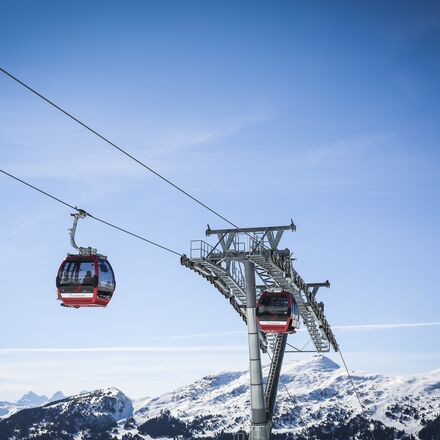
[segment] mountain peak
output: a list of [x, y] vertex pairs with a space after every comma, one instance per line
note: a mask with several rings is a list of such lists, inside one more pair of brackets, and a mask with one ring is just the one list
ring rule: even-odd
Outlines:
[[98, 390], [98, 392], [104, 393], [104, 395], [116, 397], [125, 396], [123, 397], [127, 398], [123, 392], [117, 388], [115, 387], [109, 387]]
[[18, 405], [23, 406], [38, 406], [42, 404], [48, 400], [47, 396], [41, 395], [41, 396], [31, 391], [29, 391], [29, 392], [23, 395], [17, 402]]
[[62, 400], [66, 397], [62, 391], [57, 391], [48, 399], [48, 403], [51, 403], [57, 401]]
[[328, 370], [335, 370], [340, 368], [340, 366], [329, 358], [325, 356], [321, 355], [316, 355], [318, 356], [311, 357], [313, 358], [309, 361], [310, 365], [314, 365], [321, 368], [321, 369]]
[[286, 362], [282, 372], [288, 374], [303, 373], [308, 370], [319, 371], [323, 371], [328, 372], [337, 370], [341, 367], [329, 358], [325, 356], [321, 355], [316, 355], [309, 359], [302, 361], [294, 361]]

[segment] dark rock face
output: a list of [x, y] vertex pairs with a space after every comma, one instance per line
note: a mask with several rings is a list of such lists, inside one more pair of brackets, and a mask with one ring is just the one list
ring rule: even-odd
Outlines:
[[170, 411], [163, 411], [160, 416], [149, 420], [139, 426], [138, 429], [139, 433], [144, 435], [148, 435], [154, 438], [163, 437], [170, 437], [172, 438], [180, 435], [187, 438], [191, 436], [191, 433], [188, 428], [186, 424], [175, 418], [171, 416]]
[[108, 415], [82, 415], [80, 408], [65, 414], [61, 417], [56, 408], [48, 408], [42, 407], [23, 410], [0, 423], [0, 440], [13, 438], [22, 439], [34, 438], [37, 439], [48, 439], [71, 440], [78, 431], [86, 430], [90, 439], [97, 438], [98, 434], [106, 433], [111, 428], [116, 425], [115, 420]]
[[438, 416], [429, 421], [425, 422], [425, 425], [419, 433], [419, 439], [422, 440], [438, 440], [440, 437], [440, 415], [436, 415]]

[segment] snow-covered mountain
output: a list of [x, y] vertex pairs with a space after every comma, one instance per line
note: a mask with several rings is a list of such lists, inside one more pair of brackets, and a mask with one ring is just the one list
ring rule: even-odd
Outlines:
[[66, 398], [66, 397], [62, 391], [57, 391], [48, 399], [47, 403], [51, 403]]
[[42, 395], [40, 396], [31, 391], [30, 391], [24, 395], [16, 402], [17, 406], [24, 407], [31, 407], [40, 406], [46, 402], [48, 400], [47, 396]]
[[133, 416], [133, 407], [131, 401], [121, 392], [115, 388], [108, 388], [78, 395], [50, 403], [40, 407], [24, 409], [1, 421], [0, 422], [0, 440], [7, 440], [43, 439], [70, 440], [86, 438], [92, 440], [109, 438], [106, 434], [113, 429], [118, 421]]
[[18, 400], [16, 402], [0, 401], [0, 419], [8, 417], [13, 414], [20, 410], [28, 408], [36, 407], [59, 400], [64, 399], [65, 395], [60, 391], [58, 391], [49, 398], [44, 395], [38, 395], [31, 391], [30, 391], [25, 394]]
[[[357, 416], [364, 416], [380, 422], [385, 426], [411, 434], [417, 433], [423, 426], [424, 421], [432, 419], [440, 413], [440, 370], [416, 376], [389, 377], [365, 373], [353, 373], [352, 377], [366, 410], [363, 414], [345, 371], [327, 357], [316, 357], [310, 360], [286, 362], [283, 369], [274, 420], [274, 433], [294, 433], [298, 435], [325, 421], [333, 423], [344, 423]], [[169, 411], [170, 416], [192, 427], [192, 434], [214, 436], [222, 431], [235, 431], [239, 429], [246, 429], [249, 422], [249, 377], [247, 372], [230, 372], [207, 376], [191, 385], [150, 400], [133, 414], [138, 426], [159, 416], [165, 411]], [[267, 376], [268, 366], [264, 371]]]
[[[249, 377], [247, 371], [217, 373], [207, 376], [189, 385], [157, 397], [141, 399], [133, 403], [120, 391], [114, 388], [85, 393], [40, 407], [21, 411], [0, 422], [0, 440], [12, 438], [16, 440], [33, 439], [81, 440], [85, 439], [116, 440], [186, 437], [224, 440], [232, 438], [232, 434], [240, 429], [248, 430], [249, 420]], [[440, 438], [440, 370], [414, 376], [391, 377], [366, 373], [353, 373], [352, 377], [365, 407], [365, 413], [361, 410], [345, 371], [327, 357], [315, 357], [306, 361], [291, 361], [284, 364], [274, 422], [273, 439], [286, 439], [294, 435], [296, 440], [315, 439], [327, 440], [334, 439], [371, 439], [373, 429], [376, 440], [399, 438], [429, 440]]]

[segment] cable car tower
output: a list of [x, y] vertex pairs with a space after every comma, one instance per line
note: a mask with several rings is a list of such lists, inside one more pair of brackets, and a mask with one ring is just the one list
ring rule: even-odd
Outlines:
[[[190, 258], [185, 255], [181, 257], [181, 264], [199, 274], [212, 284], [230, 303], [234, 309], [247, 325], [248, 331], [250, 374], [250, 391], [251, 415], [250, 440], [269, 440], [271, 432], [273, 415], [282, 363], [287, 344], [288, 333], [264, 333], [258, 326], [256, 316], [257, 298], [264, 292], [271, 289], [281, 289], [290, 293], [296, 302], [299, 313], [314, 345], [315, 351], [319, 353], [339, 350], [337, 342], [324, 313], [323, 303], [316, 300], [316, 295], [320, 287], [330, 287], [329, 281], [321, 283], [306, 283], [294, 268], [292, 254], [289, 249], [278, 249], [284, 231], [295, 231], [296, 227], [292, 221], [290, 225], [280, 226], [213, 230], [208, 226], [206, 236], [217, 236], [218, 242], [213, 246], [202, 240], [191, 241]], [[266, 352], [272, 350], [272, 358], [267, 383], [264, 389], [260, 351]], [[305, 350], [295, 348], [295, 352], [302, 352]], [[256, 280], [260, 280], [261, 284], [256, 285]]]

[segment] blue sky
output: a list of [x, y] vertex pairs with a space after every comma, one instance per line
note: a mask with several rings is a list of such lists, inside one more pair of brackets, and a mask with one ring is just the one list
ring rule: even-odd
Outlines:
[[[384, 373], [415, 373], [440, 367], [438, 271], [439, 263], [439, 146], [440, 8], [437, 2], [214, 2], [102, 2], [8, 1], [0, 3], [0, 64], [241, 226], [296, 223], [298, 232], [286, 234], [282, 245], [296, 252], [297, 268], [307, 282], [331, 279], [332, 288], [321, 293], [330, 323], [348, 327], [335, 329], [351, 368]], [[227, 302], [206, 282], [181, 266], [177, 258], [88, 219], [79, 225], [77, 241], [108, 255], [116, 272], [118, 287], [111, 304], [106, 310], [64, 310], [55, 299], [55, 275], [62, 258], [70, 250], [67, 229], [71, 225], [70, 211], [2, 176], [0, 183], [2, 214], [0, 222], [2, 306], [0, 310], [0, 399], [14, 399], [28, 389], [49, 394], [60, 388], [67, 393], [113, 384], [134, 397], [157, 394], [216, 370], [247, 367], [246, 330]], [[96, 215], [185, 253], [191, 239], [204, 238], [205, 226], [224, 227], [224, 223], [149, 174], [3, 75], [0, 79], [0, 167]], [[389, 325], [389, 327], [355, 329], [351, 325]], [[434, 323], [417, 327], [394, 327], [410, 323]]]

